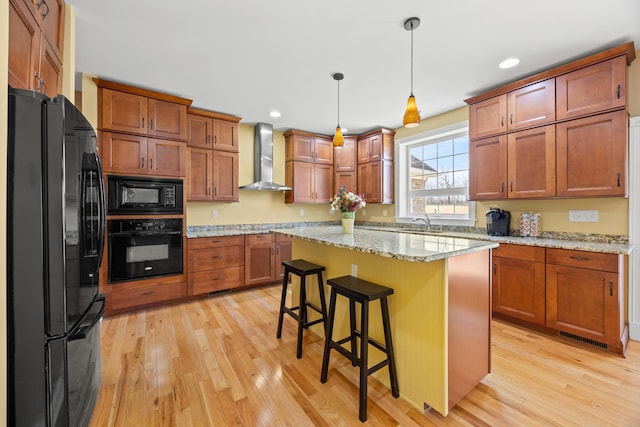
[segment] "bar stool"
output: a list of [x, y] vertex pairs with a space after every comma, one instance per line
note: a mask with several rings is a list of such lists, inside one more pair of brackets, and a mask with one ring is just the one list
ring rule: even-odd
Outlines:
[[[324, 292], [322, 271], [325, 271], [325, 267], [307, 261], [302, 259], [297, 259], [281, 262], [285, 269], [284, 274], [280, 307], [277, 331], [277, 338], [281, 338], [284, 313], [286, 313], [293, 317], [298, 323], [297, 352], [297, 359], [302, 358], [302, 339], [303, 329], [308, 329], [308, 327], [318, 323], [322, 323], [326, 333], [326, 317], [327, 310]], [[285, 305], [287, 290], [290, 274], [294, 274], [300, 277], [300, 283], [299, 302], [297, 306], [287, 307]], [[306, 299], [306, 277], [313, 274], [317, 275], [318, 288], [321, 308]], [[317, 312], [322, 316], [319, 319], [308, 321], [307, 307]]]
[[[330, 350], [334, 349], [350, 360], [353, 366], [358, 366], [360, 370], [359, 418], [363, 423], [367, 418], [367, 382], [368, 376], [385, 366], [389, 366], [389, 371], [392, 394], [395, 398], [399, 397], [399, 393], [391, 334], [387, 296], [393, 294], [393, 289], [351, 276], [344, 276], [330, 279], [326, 282], [332, 287], [331, 291], [321, 376], [321, 382], [326, 384], [327, 378]], [[349, 299], [350, 329], [350, 335], [337, 341], [332, 339], [337, 293]], [[384, 333], [385, 345], [368, 336], [369, 302], [380, 299]], [[371, 368], [368, 367], [368, 347], [369, 343], [386, 354], [387, 358]], [[355, 302], [361, 303], [361, 321], [360, 332], [356, 328]], [[356, 342], [356, 337], [360, 337], [360, 357], [358, 358]], [[350, 341], [351, 351], [342, 346]]]

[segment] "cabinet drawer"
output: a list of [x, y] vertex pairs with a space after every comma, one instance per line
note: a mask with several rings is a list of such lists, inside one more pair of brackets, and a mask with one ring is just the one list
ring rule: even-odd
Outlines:
[[244, 266], [223, 268], [200, 272], [189, 273], [189, 295], [195, 295], [222, 290], [238, 287], [244, 284]]
[[198, 272], [221, 268], [244, 265], [244, 246], [231, 246], [226, 247], [198, 250], [188, 252], [188, 264], [189, 272]]
[[279, 243], [287, 242], [291, 242], [292, 240], [293, 239], [289, 236], [282, 235], [280, 234], [276, 234], [275, 237], [275, 241]]
[[547, 264], [561, 265], [586, 269], [597, 270], [618, 273], [619, 255], [583, 251], [579, 251], [560, 249], [547, 249], [546, 256], [546, 260]]
[[275, 235], [271, 233], [265, 233], [263, 234], [259, 234], [249, 235], [245, 236], [245, 242], [247, 246], [256, 244], [275, 243]]
[[188, 250], [197, 249], [202, 249], [215, 248], [227, 246], [237, 246], [235, 245], [244, 246], [244, 236], [222, 236], [218, 237], [196, 238], [188, 239]]
[[545, 262], [545, 248], [541, 247], [536, 247], [513, 244], [503, 244], [501, 243], [499, 247], [493, 250], [493, 257], [500, 257], [518, 259], [539, 262]]
[[160, 284], [148, 287], [117, 292], [111, 292], [108, 297], [111, 301], [111, 309], [117, 311], [128, 308], [136, 307], [154, 303], [158, 303], [181, 298], [187, 295], [187, 290], [184, 282], [178, 282], [176, 283]]

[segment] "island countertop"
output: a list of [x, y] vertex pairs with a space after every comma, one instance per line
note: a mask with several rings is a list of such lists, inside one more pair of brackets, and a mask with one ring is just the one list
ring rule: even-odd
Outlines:
[[469, 253], [495, 248], [499, 246], [498, 242], [453, 237], [434, 234], [428, 235], [414, 234], [354, 228], [353, 234], [343, 234], [341, 226], [319, 226], [315, 227], [282, 228], [269, 230], [272, 232], [308, 241], [380, 256], [411, 262], [429, 262]]

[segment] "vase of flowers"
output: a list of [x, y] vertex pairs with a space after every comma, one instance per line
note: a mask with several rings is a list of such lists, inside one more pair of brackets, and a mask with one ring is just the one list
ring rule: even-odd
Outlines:
[[333, 198], [331, 204], [331, 211], [341, 211], [343, 233], [348, 234], [353, 233], [353, 229], [355, 218], [355, 212], [360, 209], [366, 206], [365, 200], [359, 195], [347, 191], [345, 186], [342, 186], [337, 194]]

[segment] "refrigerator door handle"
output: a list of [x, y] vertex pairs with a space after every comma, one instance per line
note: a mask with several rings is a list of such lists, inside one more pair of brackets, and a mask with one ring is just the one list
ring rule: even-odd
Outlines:
[[79, 322], [78, 321], [77, 327], [72, 330], [68, 335], [67, 340], [71, 341], [79, 339], [84, 339], [87, 334], [102, 317], [104, 313], [106, 304], [106, 298], [105, 294], [98, 294], [93, 304], [101, 303], [101, 307], [99, 312], [90, 320], [88, 324], [85, 324], [86, 318]]
[[100, 197], [99, 195], [100, 206], [99, 210], [100, 220], [100, 230], [98, 244], [98, 248], [99, 252], [96, 273], [97, 275], [103, 258], [106, 235], [106, 194], [100, 158], [94, 153], [98, 171], [99, 187]]

